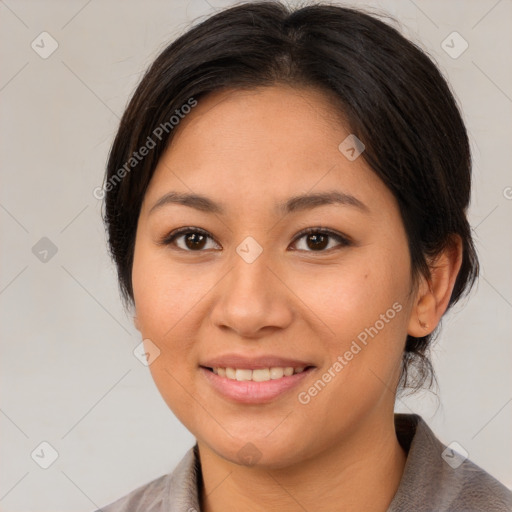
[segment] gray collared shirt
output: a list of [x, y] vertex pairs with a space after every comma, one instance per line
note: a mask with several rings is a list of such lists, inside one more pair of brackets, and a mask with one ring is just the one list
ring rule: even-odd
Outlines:
[[[406, 463], [399, 487], [389, 507], [387, 512], [512, 512], [512, 492], [482, 469], [441, 443], [420, 416], [413, 414], [395, 414], [395, 426], [398, 439], [401, 445], [408, 454]], [[201, 471], [197, 443], [184, 456], [172, 473], [164, 475], [136, 489], [122, 498], [96, 512], [201, 512], [199, 501], [201, 480]]]

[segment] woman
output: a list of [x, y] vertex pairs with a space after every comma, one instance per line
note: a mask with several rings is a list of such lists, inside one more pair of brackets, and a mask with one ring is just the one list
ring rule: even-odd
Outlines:
[[439, 441], [418, 415], [393, 414], [397, 391], [430, 383], [434, 375], [427, 355], [433, 334], [446, 310], [471, 288], [479, 269], [466, 214], [470, 196], [471, 159], [465, 127], [448, 85], [428, 57], [387, 24], [356, 10], [320, 4], [292, 10], [279, 3], [247, 3], [222, 11], [189, 30], [163, 51], [143, 78], [123, 116], [110, 154], [105, 185], [105, 220], [122, 293], [144, 341], [145, 356], [158, 389], [171, 410], [197, 439], [177, 468], [102, 509], [107, 512], [134, 511], [306, 510], [385, 511], [511, 510], [511, 493], [490, 475]]

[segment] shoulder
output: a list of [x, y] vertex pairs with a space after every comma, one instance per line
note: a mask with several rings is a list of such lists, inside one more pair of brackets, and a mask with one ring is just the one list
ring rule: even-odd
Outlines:
[[508, 512], [512, 511], [512, 492], [496, 479], [481, 468], [469, 460], [465, 460], [460, 467], [455, 480], [458, 483], [460, 507], [453, 510], [469, 510], [466, 508], [462, 508], [465, 504], [477, 507], [473, 510], [481, 510], [487, 512]]
[[395, 423], [397, 436], [404, 449], [408, 452], [406, 464], [399, 487], [387, 512], [399, 512], [413, 510], [420, 512], [463, 512], [510, 512], [512, 508], [512, 492], [488, 473], [465, 457], [440, 441], [419, 415], [395, 415]]
[[190, 448], [172, 472], [161, 476], [135, 489], [125, 496], [108, 505], [94, 512], [170, 512], [176, 510], [199, 510], [198, 480], [200, 476], [200, 466], [196, 442], [194, 447]]

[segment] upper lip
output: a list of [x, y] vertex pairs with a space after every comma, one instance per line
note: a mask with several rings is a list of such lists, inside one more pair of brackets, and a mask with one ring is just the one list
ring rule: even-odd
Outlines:
[[294, 367], [292, 368], [314, 366], [309, 362], [303, 360], [293, 359], [270, 355], [266, 355], [255, 357], [249, 357], [236, 354], [226, 354], [224, 355], [208, 359], [200, 363], [200, 366], [211, 368], [227, 368], [250, 369], [257, 369], [275, 367]]

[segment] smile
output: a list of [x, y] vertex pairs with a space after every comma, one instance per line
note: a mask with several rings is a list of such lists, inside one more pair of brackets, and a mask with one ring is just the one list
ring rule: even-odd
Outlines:
[[306, 378], [315, 368], [314, 366], [300, 367], [274, 367], [253, 369], [216, 367], [212, 368], [200, 366], [200, 371], [210, 387], [223, 397], [239, 403], [252, 404], [268, 403], [296, 386]]

